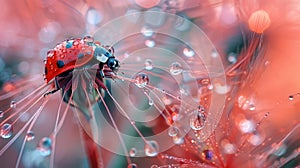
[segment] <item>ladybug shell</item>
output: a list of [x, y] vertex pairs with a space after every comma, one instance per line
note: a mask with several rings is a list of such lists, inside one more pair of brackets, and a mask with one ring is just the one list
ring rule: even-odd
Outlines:
[[85, 43], [82, 39], [76, 39], [74, 40], [67, 40], [57, 45], [53, 50], [49, 50], [47, 54], [47, 58], [45, 64], [45, 78], [47, 83], [48, 83], [57, 76], [65, 72], [84, 65], [88, 62], [93, 58], [94, 50], [95, 46], [99, 45], [95, 43], [93, 43], [93, 45]]

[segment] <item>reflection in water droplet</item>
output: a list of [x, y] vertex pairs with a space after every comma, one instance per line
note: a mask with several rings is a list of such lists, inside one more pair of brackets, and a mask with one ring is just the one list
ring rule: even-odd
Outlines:
[[249, 105], [249, 110], [254, 111], [256, 108], [254, 104], [252, 103], [250, 104]]
[[147, 86], [149, 82], [149, 78], [147, 74], [142, 73], [138, 73], [140, 74], [137, 74], [134, 80], [136, 86], [140, 87], [138, 88], [143, 88]]
[[176, 126], [172, 126], [170, 127], [169, 127], [168, 131], [168, 135], [172, 137], [176, 136], [179, 132], [178, 128]]
[[154, 103], [154, 102], [150, 97], [148, 103], [151, 107], [153, 105]]
[[177, 75], [181, 74], [183, 70], [181, 64], [177, 62], [175, 62], [171, 64], [170, 71], [172, 75]]
[[135, 157], [137, 153], [137, 152], [136, 148], [131, 148], [129, 152], [130, 157]]
[[153, 64], [151, 59], [146, 59], [144, 65], [145, 65], [145, 69], [148, 70], [152, 70], [153, 68]]
[[35, 137], [34, 133], [32, 131], [28, 131], [30, 132], [27, 132], [26, 136], [26, 140], [29, 141], [33, 140]]
[[196, 54], [195, 53], [192, 49], [188, 48], [184, 48], [183, 50], [183, 54], [187, 57], [192, 57]]
[[4, 115], [4, 112], [2, 111], [0, 111], [0, 117], [1, 119]]
[[83, 39], [84, 43], [89, 44], [94, 42], [94, 38], [90, 36], [85, 36]]
[[206, 119], [206, 117], [204, 113], [199, 113], [197, 110], [196, 115], [191, 116], [190, 121], [190, 127], [194, 130], [200, 130], [204, 127]]
[[10, 104], [11, 109], [12, 108], [16, 108], [16, 102], [15, 101], [11, 101]]
[[47, 137], [45, 137], [41, 139], [37, 148], [40, 152], [41, 155], [44, 156], [49, 156], [51, 154], [52, 150], [52, 142], [51, 138]]
[[292, 100], [290, 101], [294, 100], [294, 96], [292, 95], [290, 95], [289, 98], [289, 100]]
[[0, 132], [0, 135], [1, 137], [6, 139], [11, 137], [13, 132], [13, 128], [11, 124], [5, 123], [6, 124], [2, 125]]
[[156, 156], [158, 153], [158, 149], [159, 147], [157, 142], [153, 140], [152, 141], [148, 141], [145, 143], [145, 147], [144, 150], [146, 155], [152, 157]]

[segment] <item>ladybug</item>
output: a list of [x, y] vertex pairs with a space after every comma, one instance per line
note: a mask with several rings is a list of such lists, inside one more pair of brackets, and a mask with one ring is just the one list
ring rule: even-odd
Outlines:
[[45, 61], [45, 79], [47, 84], [54, 81], [55, 89], [45, 94], [46, 95], [51, 94], [61, 89], [66, 87], [68, 82], [70, 82], [72, 77], [71, 73], [75, 68], [79, 68], [94, 65], [98, 63], [96, 79], [97, 84], [103, 88], [106, 88], [102, 81], [106, 77], [112, 77], [112, 72], [114, 73], [118, 70], [120, 66], [120, 62], [116, 59], [114, 55], [114, 51], [113, 47], [101, 45], [100, 41], [94, 41], [93, 37], [87, 36], [83, 37], [85, 38], [71, 39], [66, 40], [61, 43], [57, 44], [55, 48], [48, 51], [47, 53], [47, 57]]

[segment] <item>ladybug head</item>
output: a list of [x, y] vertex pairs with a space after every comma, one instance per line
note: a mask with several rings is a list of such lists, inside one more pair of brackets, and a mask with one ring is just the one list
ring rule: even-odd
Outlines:
[[110, 57], [112, 58], [109, 58], [107, 62], [107, 66], [113, 71], [117, 71], [118, 70], [120, 66], [120, 62], [114, 57]]

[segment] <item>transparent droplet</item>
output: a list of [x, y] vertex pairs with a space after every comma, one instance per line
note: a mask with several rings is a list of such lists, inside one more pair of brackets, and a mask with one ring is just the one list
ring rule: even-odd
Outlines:
[[261, 135], [257, 134], [252, 134], [249, 138], [248, 140], [250, 144], [254, 145], [252, 146], [257, 146], [261, 144], [263, 141], [263, 139]]
[[4, 115], [4, 112], [2, 111], [0, 111], [0, 117], [1, 119]]
[[26, 136], [26, 140], [29, 141], [33, 140], [35, 138], [35, 134], [31, 131], [30, 131], [28, 132], [27, 132]]
[[253, 121], [244, 119], [245, 120], [241, 120], [239, 123], [239, 128], [242, 133], [249, 133], [254, 131], [255, 129], [255, 123], [254, 125]]
[[282, 144], [278, 144], [273, 147], [275, 150], [273, 154], [277, 156], [281, 156], [286, 153], [287, 149], [287, 147], [283, 142]]
[[145, 69], [148, 70], [152, 70], [153, 68], [153, 64], [151, 59], [146, 59], [144, 65], [145, 65]]
[[149, 78], [147, 74], [142, 73], [138, 73], [140, 74], [137, 74], [134, 80], [136, 86], [140, 87], [138, 88], [143, 88], [147, 86], [149, 82]]
[[231, 143], [230, 142], [229, 140], [225, 139], [224, 138], [221, 142], [221, 146], [223, 147], [224, 153], [229, 154], [234, 154], [236, 151], [236, 145]]
[[1, 137], [6, 139], [11, 137], [13, 133], [13, 128], [11, 124], [7, 123], [3, 124], [5, 125], [2, 125], [0, 132], [0, 135]]
[[154, 102], [150, 97], [148, 103], [151, 107], [153, 105], [154, 103]]
[[145, 43], [146, 46], [150, 48], [154, 47], [156, 43], [154, 42], [156, 41], [150, 40], [146, 40]]
[[129, 156], [131, 157], [135, 157], [137, 153], [137, 152], [136, 148], [131, 148], [129, 152]]
[[129, 166], [126, 168], [137, 168], [137, 165], [135, 163], [131, 163], [127, 165]]
[[39, 143], [37, 149], [41, 152], [39, 153], [43, 156], [49, 156], [51, 154], [52, 150], [52, 139], [48, 137], [45, 137], [41, 139]]
[[249, 110], [254, 111], [256, 108], [254, 104], [252, 103], [250, 104], [249, 105]]
[[213, 158], [213, 151], [209, 150], [204, 150], [202, 153], [206, 160], [212, 160]]
[[179, 145], [184, 143], [184, 138], [182, 137], [174, 136], [173, 139], [173, 143]]
[[206, 117], [204, 113], [198, 113], [197, 111], [197, 114], [192, 116], [190, 119], [190, 127], [194, 130], [200, 130], [204, 127], [206, 119]]
[[170, 71], [172, 75], [178, 75], [182, 73], [183, 71], [181, 64], [177, 62], [175, 62], [171, 64]]
[[294, 96], [292, 95], [290, 95], [289, 98], [290, 101], [294, 100]]
[[179, 132], [179, 129], [177, 127], [173, 126], [169, 127], [168, 131], [168, 135], [172, 137], [176, 136]]
[[85, 36], [83, 39], [84, 43], [89, 44], [94, 42], [94, 38], [90, 36]]
[[227, 61], [233, 64], [237, 62], [237, 58], [235, 53], [229, 53], [228, 56], [227, 60], [229, 60]]
[[153, 165], [149, 168], [159, 168], [159, 166], [157, 165]]
[[186, 48], [183, 49], [183, 54], [187, 57], [192, 57], [196, 54], [195, 53], [192, 49], [186, 47]]
[[158, 151], [159, 147], [157, 142], [153, 140], [152, 141], [148, 141], [145, 143], [145, 147], [144, 150], [146, 155], [150, 157], [153, 157], [157, 155], [158, 153]]
[[151, 29], [147, 27], [143, 27], [141, 30], [141, 33], [146, 37], [151, 37], [154, 33], [155, 32]]
[[16, 102], [15, 101], [11, 101], [10, 104], [11, 109], [12, 108], [16, 108]]

